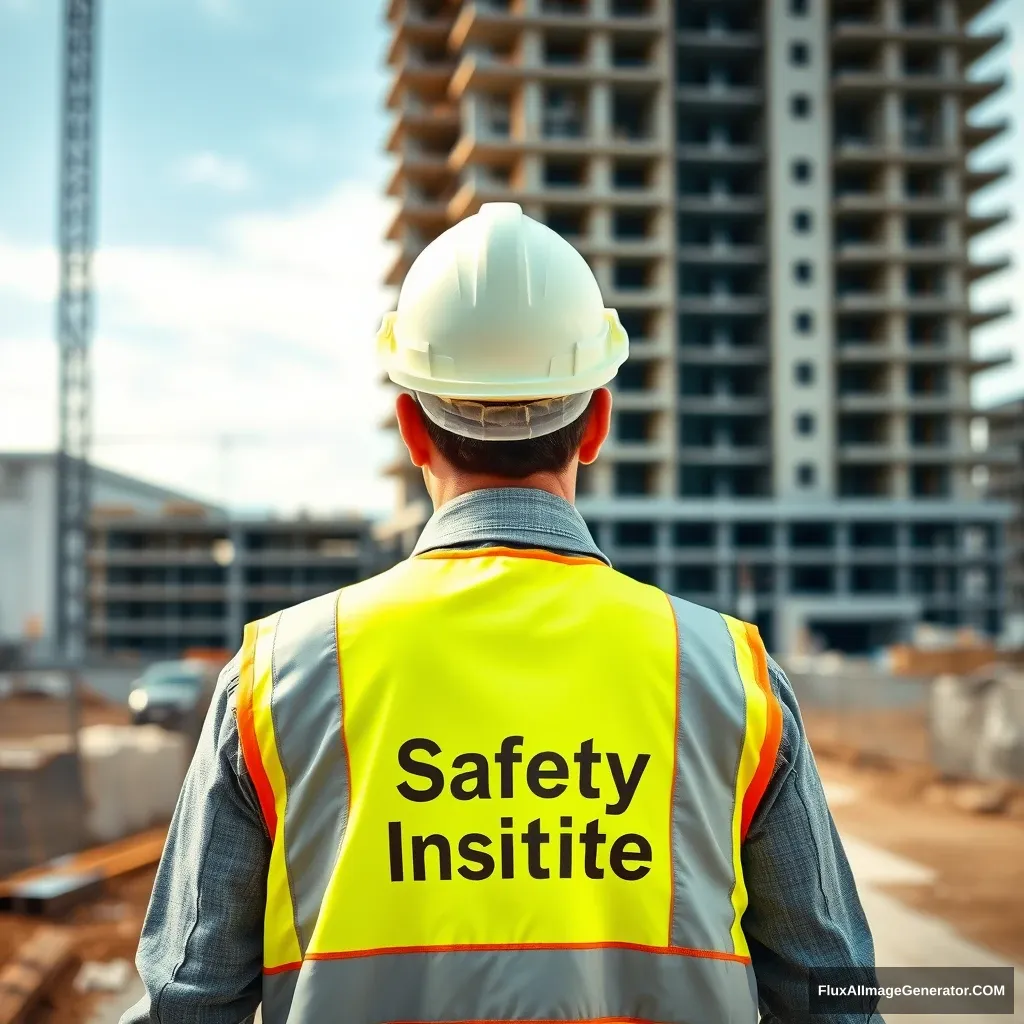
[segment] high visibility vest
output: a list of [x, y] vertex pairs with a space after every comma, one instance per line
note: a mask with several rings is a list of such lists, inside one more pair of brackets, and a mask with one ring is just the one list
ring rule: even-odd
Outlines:
[[504, 548], [433, 551], [410, 559], [379, 576], [252, 623], [245, 630], [236, 712], [242, 752], [272, 838], [264, 935], [263, 1013], [266, 1024], [511, 1021], [649, 1021], [700, 1024], [757, 1020], [756, 988], [741, 920], [748, 901], [740, 861], [741, 842], [774, 768], [782, 716], [769, 682], [766, 654], [755, 628], [634, 581], [596, 559]]

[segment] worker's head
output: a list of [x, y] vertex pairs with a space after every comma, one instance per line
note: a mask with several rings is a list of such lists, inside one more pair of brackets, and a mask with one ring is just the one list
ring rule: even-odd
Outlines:
[[390, 379], [406, 390], [395, 405], [399, 427], [414, 463], [421, 468], [435, 505], [472, 488], [513, 484], [543, 488], [573, 498], [577, 465], [594, 461], [609, 431], [611, 396], [605, 387], [628, 354], [628, 340], [615, 311], [604, 307], [597, 281], [583, 257], [554, 231], [525, 216], [517, 204], [485, 204], [478, 214], [459, 223], [431, 243], [413, 263], [401, 291], [397, 311], [386, 316], [378, 336], [379, 351]]

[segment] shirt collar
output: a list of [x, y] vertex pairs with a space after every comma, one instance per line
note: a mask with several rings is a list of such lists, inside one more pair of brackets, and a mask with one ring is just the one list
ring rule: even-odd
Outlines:
[[596, 545], [581, 515], [571, 503], [549, 492], [533, 488], [510, 487], [470, 491], [448, 502], [435, 511], [426, 524], [412, 552], [413, 556], [437, 549], [504, 545], [536, 548], [595, 557], [610, 565], [610, 561]]

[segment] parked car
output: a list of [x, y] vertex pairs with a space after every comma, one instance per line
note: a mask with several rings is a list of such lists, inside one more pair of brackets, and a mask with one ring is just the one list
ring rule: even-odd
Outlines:
[[180, 660], [158, 662], [149, 666], [135, 682], [128, 699], [133, 725], [157, 724], [167, 728], [185, 731], [194, 731], [205, 717], [212, 695], [216, 677], [207, 665], [199, 661]]

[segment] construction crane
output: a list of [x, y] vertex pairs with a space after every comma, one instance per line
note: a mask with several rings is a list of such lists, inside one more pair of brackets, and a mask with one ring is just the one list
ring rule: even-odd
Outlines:
[[91, 417], [89, 352], [93, 322], [92, 261], [94, 238], [94, 134], [95, 54], [98, 0], [64, 0], [59, 200], [59, 235], [60, 277], [57, 319], [57, 338], [59, 350], [59, 445], [56, 462], [56, 642], [59, 654], [71, 666], [84, 658], [87, 642], [87, 563], [90, 498], [89, 454]]

